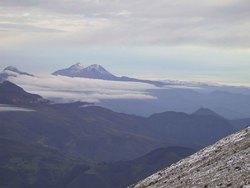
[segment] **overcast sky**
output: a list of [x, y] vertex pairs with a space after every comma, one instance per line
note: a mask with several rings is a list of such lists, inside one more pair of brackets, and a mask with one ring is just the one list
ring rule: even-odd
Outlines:
[[9, 65], [13, 65], [23, 70], [35, 73], [48, 73], [60, 68], [79, 62], [88, 65], [94, 63], [101, 64], [112, 72], [121, 75], [149, 78], [193, 80], [246, 84], [250, 82], [250, 0], [244, 0], [148, 0], [16, 0], [0, 0], [0, 68]]

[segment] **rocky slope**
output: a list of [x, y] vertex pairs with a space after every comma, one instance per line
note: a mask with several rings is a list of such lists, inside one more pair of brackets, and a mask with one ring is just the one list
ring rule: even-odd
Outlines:
[[24, 105], [35, 105], [48, 103], [49, 101], [36, 94], [31, 94], [27, 92], [20, 87], [8, 81], [4, 81], [3, 83], [0, 83], [0, 92], [1, 90], [0, 99], [0, 104], [7, 104]]
[[250, 148], [250, 132], [249, 134], [250, 126], [240, 132], [229, 136], [219, 141], [213, 145], [206, 148], [192, 155], [165, 169], [158, 172], [143, 180], [137, 184], [130, 187], [139, 188], [147, 188], [184, 187], [240, 187], [250, 184], [250, 171], [249, 166], [250, 160], [249, 156]]

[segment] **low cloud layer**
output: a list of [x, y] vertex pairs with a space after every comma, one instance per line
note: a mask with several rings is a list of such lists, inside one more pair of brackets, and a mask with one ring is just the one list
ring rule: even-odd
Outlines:
[[99, 80], [80, 78], [72, 78], [61, 76], [55, 76], [50, 75], [46, 76], [34, 77], [25, 76], [11, 77], [10, 80], [11, 81], [22, 87], [29, 92], [38, 94], [46, 98], [61, 102], [75, 101], [77, 100], [87, 102], [98, 102], [103, 99], [133, 99], [152, 100], [156, 99], [155, 97], [150, 95], [146, 90], [156, 88], [155, 86], [147, 84], [140, 83], [111, 81]]
[[34, 110], [26, 108], [24, 108], [13, 106], [8, 105], [0, 104], [0, 112], [3, 112], [16, 111], [30, 112], [34, 111]]

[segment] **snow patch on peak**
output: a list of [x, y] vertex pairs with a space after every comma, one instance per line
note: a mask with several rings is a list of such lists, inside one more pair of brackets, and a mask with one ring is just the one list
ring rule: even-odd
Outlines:
[[7, 67], [3, 69], [3, 70], [0, 74], [0, 82], [2, 82], [6, 80], [8, 80], [9, 77], [17, 77], [19, 75], [31, 76], [34, 77], [34, 75], [24, 72], [23, 72], [19, 70], [15, 67], [11, 66], [7, 66]]
[[86, 71], [94, 71], [92, 70], [97, 71], [104, 74], [112, 74], [108, 72], [105, 68], [100, 65], [96, 64], [92, 64], [94, 65], [91, 65], [85, 68]]
[[126, 77], [125, 76], [121, 77], [114, 75], [105, 69], [105, 68], [98, 64], [93, 64], [85, 68], [79, 63], [76, 64], [71, 66], [71, 67], [64, 69], [58, 70], [51, 74], [54, 75], [58, 75], [72, 77], [88, 78], [93, 79], [109, 80], [114, 81], [134, 82], [139, 82], [143, 83], [152, 84], [156, 86], [160, 87], [165, 85], [165, 83], [158, 81], [144, 80]]
[[89, 68], [102, 69], [104, 69], [101, 65], [97, 64], [93, 64], [89, 66]]
[[8, 66], [3, 70], [6, 71], [19, 72], [20, 72], [16, 67], [12, 66]]
[[85, 68], [84, 67], [81, 63], [77, 63], [68, 68], [60, 70], [57, 71], [52, 74], [54, 75], [58, 75], [74, 77], [79, 77], [88, 78], [97, 79], [110, 80], [118, 78], [107, 71], [107, 70], [100, 65], [96, 64], [91, 65]]
[[84, 69], [84, 65], [80, 63], [77, 63], [69, 67], [69, 69], [80, 69], [78, 70]]

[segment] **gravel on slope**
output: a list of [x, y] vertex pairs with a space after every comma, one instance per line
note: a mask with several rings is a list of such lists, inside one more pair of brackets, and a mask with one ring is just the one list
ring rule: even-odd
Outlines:
[[170, 167], [160, 171], [130, 187], [139, 188], [166, 188], [199, 187], [207, 188], [212, 187], [229, 187], [238, 188], [243, 187], [250, 188], [250, 154], [249, 156], [250, 148], [250, 127], [249, 127], [239, 132], [222, 139], [213, 145], [209, 146], [185, 159], [182, 160], [177, 163], [170, 166]]

